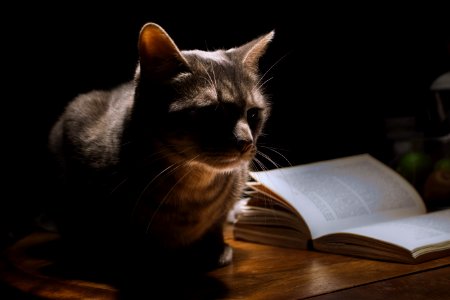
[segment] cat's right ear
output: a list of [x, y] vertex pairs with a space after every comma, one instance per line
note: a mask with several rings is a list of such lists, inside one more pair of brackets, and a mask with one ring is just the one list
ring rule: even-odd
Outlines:
[[183, 72], [189, 71], [188, 63], [184, 58], [177, 46], [163, 28], [154, 23], [147, 23], [141, 28], [138, 45], [140, 60], [140, 76], [146, 78], [153, 80], [164, 81], [168, 80]]
[[272, 40], [274, 36], [275, 32], [274, 30], [241, 46], [237, 48], [232, 49], [228, 50], [239, 55], [242, 59], [243, 64], [246, 68], [254, 73], [258, 73], [258, 62], [261, 57], [265, 52], [269, 44]]

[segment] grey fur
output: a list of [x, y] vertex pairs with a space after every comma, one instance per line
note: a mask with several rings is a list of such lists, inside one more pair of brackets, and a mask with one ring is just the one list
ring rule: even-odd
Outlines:
[[[197, 50], [179, 51], [163, 29], [155, 24], [146, 24], [141, 32], [141, 59], [133, 80], [109, 91], [93, 91], [76, 97], [67, 107], [51, 131], [48, 146], [59, 162], [66, 185], [66, 195], [62, 200], [63, 227], [77, 227], [71, 232], [85, 232], [79, 234], [108, 235], [101, 231], [127, 227], [126, 233], [142, 235], [151, 240], [152, 245], [169, 249], [186, 248], [212, 235], [221, 235], [221, 229], [228, 211], [241, 194], [248, 175], [249, 164], [256, 152], [257, 139], [269, 114], [269, 105], [262, 91], [256, 64], [273, 36], [272, 32], [238, 48], [209, 52]], [[217, 254], [219, 264], [228, 263], [231, 258], [230, 248], [224, 247], [225, 255]], [[146, 53], [153, 50], [151, 43], [162, 43], [169, 53]], [[93, 228], [101, 222], [100, 230]]]

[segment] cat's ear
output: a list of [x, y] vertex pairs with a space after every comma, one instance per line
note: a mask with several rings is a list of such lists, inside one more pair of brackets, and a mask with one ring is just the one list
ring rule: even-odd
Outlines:
[[140, 65], [140, 75], [148, 78], [162, 81], [167, 80], [172, 78], [181, 72], [185, 72], [189, 70], [187, 61], [186, 61], [178, 48], [171, 38], [162, 27], [154, 23], [147, 23], [142, 28], [140, 32], [138, 47], [139, 51]]
[[255, 73], [258, 71], [258, 63], [261, 56], [265, 53], [269, 43], [270, 43], [274, 36], [275, 32], [273, 29], [272, 31], [241, 46], [237, 48], [229, 50], [236, 53], [240, 56], [240, 57], [244, 66], [250, 70]]

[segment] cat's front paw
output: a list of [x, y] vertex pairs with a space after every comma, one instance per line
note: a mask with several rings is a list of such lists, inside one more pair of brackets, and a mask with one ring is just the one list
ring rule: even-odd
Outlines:
[[233, 248], [227, 244], [225, 244], [224, 247], [222, 254], [219, 257], [218, 263], [218, 267], [226, 266], [227, 265], [231, 263], [233, 258]]

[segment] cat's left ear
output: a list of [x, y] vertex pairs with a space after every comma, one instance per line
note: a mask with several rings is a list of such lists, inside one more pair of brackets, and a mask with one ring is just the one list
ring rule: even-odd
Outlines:
[[261, 56], [265, 53], [269, 43], [271, 42], [274, 36], [275, 32], [273, 29], [272, 31], [241, 46], [237, 48], [231, 49], [228, 51], [233, 52], [239, 55], [242, 61], [243, 65], [251, 71], [257, 74], [258, 68], [258, 63]]
[[180, 73], [188, 70], [188, 64], [181, 53], [177, 46], [163, 28], [154, 23], [148, 23], [143, 26], [140, 33], [139, 40], [140, 71], [141, 75], [154, 80], [163, 81], [168, 80]]

